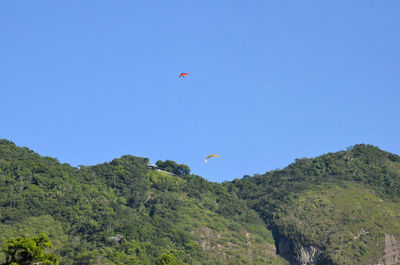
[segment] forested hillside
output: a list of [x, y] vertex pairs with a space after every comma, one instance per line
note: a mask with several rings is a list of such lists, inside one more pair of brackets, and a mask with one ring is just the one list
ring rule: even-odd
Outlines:
[[288, 264], [285, 260], [277, 256], [273, 237], [261, 218], [224, 185], [209, 182], [196, 175], [189, 175], [190, 169], [186, 166], [168, 162], [158, 164], [172, 166], [180, 176], [172, 175], [159, 171], [152, 171], [147, 168], [148, 159], [131, 156], [125, 156], [100, 165], [75, 167], [60, 163], [54, 158], [40, 156], [27, 148], [21, 148], [6, 140], [0, 140], [0, 237], [7, 239], [20, 236], [33, 237], [45, 232], [53, 244], [52, 252], [58, 256], [61, 264], [163, 264], [163, 257], [167, 257], [171, 264]]
[[191, 174], [188, 166], [170, 160], [157, 162], [158, 167], [169, 172], [152, 170], [148, 167], [148, 159], [127, 155], [107, 163], [76, 168], [49, 157], [43, 157], [27, 148], [22, 148], [7, 140], [0, 140], [0, 233], [2, 238], [9, 239], [19, 236], [34, 237], [43, 233], [48, 235], [53, 245], [51, 252], [57, 255], [61, 264], [290, 264], [395, 264], [400, 262], [400, 157], [369, 145], [356, 145], [345, 151], [330, 153], [311, 159], [306, 158], [298, 159], [286, 168], [218, 184], [209, 182], [199, 176]]
[[241, 198], [246, 201], [251, 208], [256, 210], [265, 221], [273, 232], [280, 254], [296, 264], [395, 264], [400, 262], [400, 157], [369, 145], [356, 145], [345, 151], [323, 155], [312, 159], [298, 159], [292, 164], [282, 170], [275, 170], [262, 175], [256, 175], [225, 184]]

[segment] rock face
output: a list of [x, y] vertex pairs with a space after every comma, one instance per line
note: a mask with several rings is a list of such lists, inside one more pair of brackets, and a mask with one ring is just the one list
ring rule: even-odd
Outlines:
[[[313, 246], [301, 246], [299, 253], [294, 253], [293, 244], [289, 239], [281, 237], [277, 245], [279, 254], [290, 262], [291, 265], [312, 265], [321, 264], [321, 260], [318, 261], [320, 254], [320, 250]], [[385, 234], [384, 248], [380, 262], [374, 265], [393, 265], [400, 264], [400, 240], [391, 234]]]
[[277, 245], [278, 253], [281, 256], [287, 260], [292, 264], [296, 264], [293, 253], [293, 245], [291, 241], [283, 237], [280, 237]]
[[394, 235], [386, 234], [385, 237], [385, 245], [383, 258], [380, 263], [376, 264], [379, 265], [391, 265], [396, 264], [400, 262], [400, 245], [398, 241], [395, 237]]
[[301, 246], [300, 252], [296, 253], [294, 251], [294, 246], [292, 241], [288, 239], [283, 237], [279, 237], [279, 240], [277, 246], [279, 255], [283, 257], [291, 263], [289, 264], [296, 265], [313, 265], [317, 264], [317, 262], [320, 252], [316, 247], [312, 246]]
[[298, 256], [298, 260], [299, 264], [304, 265], [311, 265], [316, 264], [316, 261], [319, 253], [318, 249], [313, 246], [309, 246], [305, 247], [302, 247]]

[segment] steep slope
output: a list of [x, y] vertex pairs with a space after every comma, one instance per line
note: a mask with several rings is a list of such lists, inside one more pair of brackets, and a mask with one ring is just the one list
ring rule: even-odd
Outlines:
[[239, 197], [247, 201], [248, 205], [259, 213], [273, 231], [279, 253], [295, 264], [395, 264], [399, 261], [400, 213], [400, 157], [381, 150], [376, 147], [368, 145], [356, 145], [348, 150], [335, 153], [331, 153], [312, 159], [297, 159], [295, 163], [282, 170], [271, 171], [263, 175], [257, 175], [225, 184], [237, 193]]
[[21, 148], [6, 140], [0, 140], [0, 237], [31, 236], [41, 232], [48, 234], [55, 246], [54, 252], [60, 257], [60, 264], [153, 264], [162, 253], [171, 253], [182, 264], [287, 264], [285, 260], [277, 256], [272, 234], [254, 211], [250, 209], [223, 185], [211, 183], [198, 176], [192, 175], [173, 176], [160, 172], [147, 169], [148, 160], [144, 158], [125, 156], [107, 163], [94, 166], [75, 168], [67, 164], [60, 164], [55, 158], [43, 157], [26, 148]]

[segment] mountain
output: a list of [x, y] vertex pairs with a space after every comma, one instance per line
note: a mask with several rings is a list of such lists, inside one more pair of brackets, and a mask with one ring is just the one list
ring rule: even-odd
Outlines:
[[59, 257], [61, 264], [164, 264], [167, 259], [172, 264], [349, 264], [356, 265], [395, 264], [400, 262], [400, 157], [370, 145], [356, 145], [346, 150], [327, 154], [314, 158], [301, 158], [284, 168], [219, 184], [210, 182], [199, 176], [190, 174], [190, 167], [169, 160], [157, 162], [158, 168], [148, 165], [149, 159], [126, 155], [107, 163], [76, 168], [50, 157], [43, 157], [28, 148], [19, 147], [7, 140], [0, 140], [0, 236], [7, 239], [18, 236], [35, 236], [46, 233], [55, 247], [51, 250]]
[[131, 156], [124, 156], [111, 162], [93, 166], [82, 166], [78, 169], [67, 164], [61, 164], [55, 158], [41, 156], [27, 148], [22, 148], [7, 140], [0, 140], [0, 236], [7, 239], [18, 236], [35, 236], [41, 233], [47, 234], [54, 246], [53, 252], [59, 257], [61, 264], [153, 264], [164, 255], [172, 255], [177, 264], [288, 264], [287, 261], [277, 255], [273, 237], [261, 218], [224, 185], [209, 182], [199, 176], [186, 174], [191, 170], [186, 166], [168, 162], [163, 163], [178, 169], [176, 173], [183, 172], [181, 176], [161, 171], [152, 170], [147, 167], [148, 159]]
[[239, 198], [246, 201], [249, 207], [257, 211], [273, 232], [280, 255], [287, 258], [292, 264], [397, 264], [400, 260], [400, 157], [396, 155], [383, 151], [376, 147], [362, 144], [354, 146], [345, 151], [327, 154], [311, 159], [298, 159], [292, 164], [282, 170], [269, 171], [265, 174], [248, 177], [225, 184], [232, 186]]

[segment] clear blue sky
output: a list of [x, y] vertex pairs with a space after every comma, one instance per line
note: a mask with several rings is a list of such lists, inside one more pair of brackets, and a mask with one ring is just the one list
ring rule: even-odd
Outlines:
[[[0, 2], [0, 137], [14, 141], [17, 145], [29, 147], [42, 155], [55, 157], [64, 163], [90, 165], [108, 161], [125, 154], [147, 157], [152, 161], [170, 159], [189, 165], [194, 173], [219, 182], [283, 167], [300, 157], [309, 157], [340, 150], [358, 143], [369, 143], [400, 155], [400, 1], [357, 0], [352, 1], [210, 0], [194, 1], [173, 0], [131, 1], [6, 1]], [[204, 164], [204, 157], [213, 152], [222, 157]], [[191, 73], [187, 78], [177, 79], [181, 72]]]

